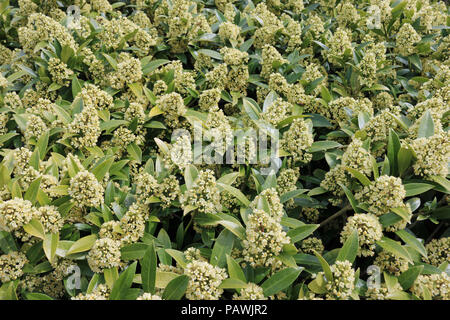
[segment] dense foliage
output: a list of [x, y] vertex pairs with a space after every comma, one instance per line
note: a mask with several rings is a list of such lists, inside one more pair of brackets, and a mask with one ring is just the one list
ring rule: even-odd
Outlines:
[[[421, 0], [264, 0], [138, 0], [124, 1], [90, 0], [1, 0], [0, 5], [0, 299], [408, 299], [449, 299], [450, 213], [449, 201], [450, 29], [449, 7], [443, 1]], [[241, 162], [216, 161], [232, 150], [245, 156]], [[266, 157], [259, 152], [262, 141], [268, 144]], [[267, 139], [252, 136], [249, 132], [264, 133]], [[196, 130], [202, 130], [202, 138], [196, 138]]]

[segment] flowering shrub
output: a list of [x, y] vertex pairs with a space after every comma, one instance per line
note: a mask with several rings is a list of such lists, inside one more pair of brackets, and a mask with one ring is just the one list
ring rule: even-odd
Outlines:
[[174, 299], [354, 299], [450, 299], [449, 206], [450, 25], [449, 6], [443, 1], [421, 0], [266, 0], [184, 0], [76, 1], [3, 0], [0, 9], [0, 299], [149, 300]]

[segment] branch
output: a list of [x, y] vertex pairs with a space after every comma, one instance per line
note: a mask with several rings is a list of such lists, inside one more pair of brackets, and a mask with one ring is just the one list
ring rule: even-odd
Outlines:
[[348, 204], [337, 212], [322, 222], [321, 222], [319, 227], [321, 227], [326, 224], [338, 217], [350, 210], [352, 208], [351, 205]]

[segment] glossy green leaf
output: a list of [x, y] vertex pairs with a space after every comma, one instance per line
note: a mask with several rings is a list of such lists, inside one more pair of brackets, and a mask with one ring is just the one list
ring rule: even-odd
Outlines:
[[353, 230], [349, 237], [348, 237], [344, 243], [343, 247], [339, 250], [339, 255], [338, 253], [337, 261], [344, 261], [346, 260], [352, 263], [353, 263], [356, 258], [358, 252], [359, 246], [358, 234], [357, 230]]
[[163, 293], [162, 298], [165, 300], [180, 300], [184, 295], [188, 286], [189, 281], [189, 277], [185, 275], [180, 275], [169, 282], [166, 287]]
[[289, 286], [297, 279], [301, 272], [302, 272], [303, 268], [286, 268], [275, 273], [261, 285], [265, 296], [270, 296], [278, 293], [283, 290]]

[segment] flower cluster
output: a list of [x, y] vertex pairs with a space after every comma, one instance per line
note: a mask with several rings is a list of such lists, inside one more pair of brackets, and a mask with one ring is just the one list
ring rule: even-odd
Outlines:
[[120, 266], [120, 242], [116, 241], [109, 238], [103, 238], [95, 241], [94, 245], [90, 251], [87, 257], [87, 261], [90, 267], [93, 272], [102, 273], [106, 269]]
[[380, 268], [380, 270], [384, 271], [391, 274], [398, 276], [404, 272], [408, 269], [408, 261], [403, 258], [404, 257], [399, 257], [395, 255], [388, 251], [383, 250], [379, 253], [373, 263]]
[[244, 260], [248, 262], [251, 266], [269, 266], [273, 268], [277, 268], [281, 265], [280, 261], [275, 258], [282, 250], [284, 244], [287, 244], [291, 241], [283, 230], [279, 220], [268, 214], [264, 210], [255, 209], [249, 217], [247, 224], [246, 235], [246, 239], [242, 243], [244, 248], [243, 252]]
[[[446, 1], [334, 0], [221, 0], [121, 1], [95, 0], [55, 1], [22, 0], [1, 2], [0, 36], [0, 298], [13, 299], [43, 298], [105, 301], [119, 296], [139, 300], [159, 300], [164, 298], [241, 300], [272, 299], [412, 299], [449, 299], [447, 267], [449, 256], [448, 228], [450, 136], [450, 63], [449, 6]], [[286, 275], [297, 277], [279, 291], [269, 284]], [[370, 286], [370, 266], [382, 270], [378, 286]]]
[[341, 233], [341, 242], [344, 243], [355, 229], [357, 231], [359, 244], [358, 256], [373, 256], [376, 245], [375, 246], [376, 241], [380, 240], [383, 236], [382, 227], [377, 217], [372, 214], [356, 214], [348, 218], [348, 220]]
[[187, 264], [185, 271], [185, 273], [189, 278], [189, 282], [186, 297], [192, 300], [218, 300], [224, 291], [219, 287], [223, 280], [228, 277], [225, 270], [216, 266], [213, 266], [205, 261], [195, 260]]
[[400, 178], [390, 176], [382, 175], [372, 184], [363, 188], [362, 190], [355, 194], [355, 198], [362, 202], [366, 203], [369, 207], [369, 212], [379, 216], [389, 212], [391, 208], [403, 207], [404, 205], [403, 201], [406, 195], [405, 189]]
[[[330, 267], [333, 279], [327, 279], [326, 282], [325, 287], [327, 291], [327, 299], [347, 300], [350, 297], [355, 286], [355, 271], [352, 267], [352, 264], [348, 261], [335, 261], [337, 262]], [[319, 273], [323, 276], [324, 274], [323, 272]]]
[[69, 195], [72, 197], [76, 205], [81, 207], [84, 206], [91, 207], [95, 207], [101, 205], [104, 201], [103, 195], [104, 193], [104, 189], [93, 173], [84, 170], [79, 172], [75, 176], [71, 178], [68, 190]]

